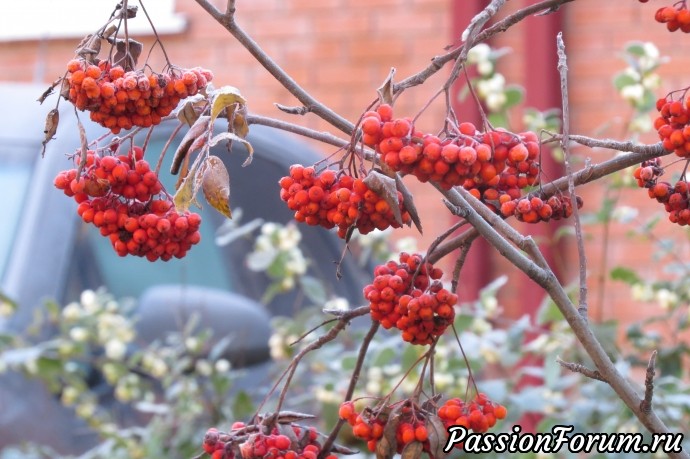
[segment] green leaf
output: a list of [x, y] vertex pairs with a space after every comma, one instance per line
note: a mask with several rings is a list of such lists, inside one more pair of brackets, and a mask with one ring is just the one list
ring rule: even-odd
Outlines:
[[508, 128], [508, 119], [504, 111], [499, 113], [492, 113], [488, 114], [488, 119], [491, 124], [495, 127], [499, 127]]
[[474, 316], [470, 314], [457, 314], [455, 318], [454, 323], [455, 328], [459, 334], [470, 327], [474, 320]]
[[416, 362], [419, 357], [419, 353], [418, 346], [406, 346], [403, 352], [401, 359], [402, 368], [406, 371]]
[[622, 266], [618, 266], [611, 270], [610, 275], [611, 279], [621, 281], [630, 285], [641, 283], [641, 279], [639, 277], [636, 272], [631, 269]]
[[524, 97], [524, 88], [518, 85], [507, 85], [504, 92], [506, 97], [506, 102], [503, 108], [510, 108], [519, 104], [523, 101]]
[[564, 319], [560, 311], [554, 302], [547, 296], [542, 303], [537, 311], [536, 322], [539, 325], [543, 325], [552, 322], [558, 321]]
[[254, 414], [254, 410], [255, 408], [252, 400], [250, 396], [246, 391], [242, 390], [236, 395], [232, 406], [233, 414], [236, 419], [248, 418]]
[[637, 80], [628, 74], [621, 72], [616, 75], [613, 80], [613, 83], [617, 91], [621, 91], [624, 87], [636, 84], [638, 84]]
[[592, 331], [599, 341], [606, 352], [612, 355], [617, 353], [617, 336], [618, 322], [615, 320], [609, 320], [599, 323], [595, 323], [591, 324]]
[[376, 356], [372, 365], [376, 367], [381, 367], [390, 363], [395, 357], [397, 353], [393, 349], [389, 348], [383, 348]]
[[315, 278], [311, 276], [302, 276], [299, 280], [302, 289], [307, 298], [317, 305], [323, 305], [327, 300], [327, 293], [324, 286], [322, 282]]
[[625, 52], [634, 56], [641, 57], [646, 55], [646, 52], [644, 48], [644, 43], [637, 41], [628, 43], [625, 47]]
[[680, 345], [673, 348], [660, 350], [657, 357], [657, 366], [661, 373], [666, 376], [670, 376], [681, 377], [683, 372], [683, 349]]

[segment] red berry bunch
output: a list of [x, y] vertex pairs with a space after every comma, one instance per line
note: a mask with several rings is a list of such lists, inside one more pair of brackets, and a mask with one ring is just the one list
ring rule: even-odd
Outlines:
[[654, 126], [657, 130], [663, 146], [668, 151], [673, 151], [678, 156], [682, 158], [686, 158], [690, 157], [690, 98], [683, 98], [680, 100], [674, 100], [670, 95], [665, 98], [658, 99], [656, 105], [657, 110], [660, 112], [660, 116], [654, 121]]
[[[317, 174], [314, 167], [305, 167], [301, 165], [294, 165], [290, 167], [289, 175], [280, 179], [279, 183], [281, 187], [280, 198], [286, 202], [289, 209], [295, 211], [295, 220], [315, 226], [319, 225], [329, 229], [337, 227], [339, 237], [344, 238], [349, 228], [355, 226], [361, 234], [366, 234], [376, 229], [396, 228], [400, 227], [388, 202], [369, 188], [361, 178], [356, 178], [327, 169]], [[411, 218], [408, 212], [404, 210], [402, 194], [398, 192], [398, 201], [403, 223], [409, 223]]]
[[387, 329], [394, 327], [401, 329], [403, 341], [421, 345], [431, 344], [435, 338], [443, 334], [448, 325], [453, 322], [455, 315], [454, 306], [457, 302], [457, 296], [444, 288], [438, 280], [444, 275], [441, 269], [435, 268], [429, 263], [422, 263], [423, 257], [418, 254], [409, 254], [402, 252], [399, 257], [400, 263], [393, 261], [375, 267], [373, 283], [366, 286], [363, 291], [365, 299], [370, 302], [371, 317]]
[[81, 176], [77, 178], [77, 169], [62, 171], [55, 178], [54, 185], [68, 196], [73, 197], [78, 204], [77, 213], [85, 222], [94, 224], [102, 235], [109, 238], [114, 249], [121, 256], [131, 255], [146, 257], [150, 262], [159, 259], [167, 261], [173, 257], [182, 258], [192, 246], [200, 241], [199, 227], [202, 219], [198, 214], [187, 212], [181, 214], [176, 211], [170, 197], [162, 192], [162, 185], [143, 157], [143, 149], [135, 147], [126, 155], [113, 156], [107, 155], [102, 157], [92, 151], [88, 152], [85, 168]]
[[[680, 30], [686, 33], [690, 33], [690, 12], [687, 8], [684, 0], [671, 6], [666, 6], [658, 9], [655, 14], [655, 20], [660, 23], [666, 24], [667, 29], [671, 32], [675, 32], [676, 30]], [[639, 0], [644, 3], [645, 1]]]
[[669, 221], [684, 226], [690, 224], [690, 183], [682, 178], [673, 185], [665, 181], [658, 181], [658, 179], [664, 172], [659, 158], [655, 158], [651, 160], [645, 161], [634, 171], [634, 175], [640, 187], [647, 188], [649, 197], [664, 205], [666, 211], [669, 215]]
[[434, 135], [416, 131], [410, 118], [394, 119], [392, 108], [388, 105], [380, 105], [377, 110], [364, 113], [362, 121], [363, 143], [374, 148], [386, 164], [395, 170], [414, 175], [422, 182], [430, 180], [437, 181], [446, 189], [456, 186], [463, 186], [484, 202], [497, 201], [501, 195], [508, 195], [513, 199], [521, 197], [520, 189], [533, 185], [538, 181], [539, 165], [536, 161], [539, 154], [538, 136], [532, 132], [515, 134], [502, 130], [480, 133], [472, 123], [461, 123], [457, 137], [442, 139]]
[[[461, 426], [476, 433], [485, 433], [496, 424], [497, 421], [505, 418], [508, 412], [504, 406], [491, 401], [485, 394], [479, 392], [471, 403], [466, 403], [457, 397], [449, 400], [439, 408], [438, 415], [446, 428], [453, 426]], [[462, 444], [460, 443], [455, 445], [456, 448], [462, 448]]]
[[400, 454], [407, 445], [415, 441], [421, 443], [423, 451], [430, 452], [429, 434], [426, 426], [429, 414], [415, 407], [411, 401], [406, 400], [389, 406], [372, 408], [366, 407], [359, 414], [352, 401], [344, 402], [339, 409], [339, 417], [347, 422], [352, 427], [353, 435], [366, 442], [369, 451], [376, 452], [379, 441], [384, 435], [384, 431], [390, 422], [396, 422], [394, 426], [396, 441], [392, 449]]
[[[500, 212], [504, 217], [515, 216], [517, 220], [529, 223], [537, 223], [541, 221], [558, 220], [570, 217], [574, 209], [569, 195], [559, 194], [550, 197], [545, 201], [538, 197], [523, 197], [518, 199], [508, 200], [501, 203]], [[578, 209], [582, 207], [583, 203], [582, 199], [576, 195]]]
[[[283, 425], [269, 429], [259, 425], [246, 425], [241, 422], [235, 422], [228, 433], [221, 432], [214, 428], [209, 429], [205, 435], [202, 447], [213, 459], [233, 459], [237, 458], [248, 459], [317, 459], [321, 450], [321, 445], [318, 441], [318, 433], [315, 429], [302, 427], [295, 425]], [[337, 455], [329, 454], [325, 459], [337, 459]], [[262, 432], [270, 429], [270, 433]]]
[[109, 61], [100, 61], [98, 65], [89, 63], [84, 59], [78, 58], [68, 62], [65, 80], [69, 99], [80, 111], [89, 110], [91, 120], [111, 130], [116, 135], [123, 129], [130, 129], [134, 126], [147, 127], [159, 124], [162, 118], [170, 114], [180, 100], [193, 95], [204, 89], [214, 76], [210, 71], [202, 68], [182, 69], [174, 69], [165, 74], [153, 74], [147, 75], [141, 70], [126, 71], [120, 66], [111, 66]]

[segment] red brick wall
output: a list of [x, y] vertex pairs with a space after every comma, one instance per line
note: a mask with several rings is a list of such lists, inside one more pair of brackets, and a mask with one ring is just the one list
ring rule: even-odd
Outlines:
[[[443, 48], [457, 39], [458, 31], [451, 30], [452, 2], [447, 0], [253, 0], [238, 2], [237, 20], [275, 60], [316, 97], [352, 121], [376, 96], [375, 91], [393, 66], [397, 68], [397, 78], [402, 79], [425, 67], [433, 55], [444, 53]], [[661, 69], [665, 90], [689, 84], [685, 80], [690, 57], [678, 43], [682, 39], [690, 40], [679, 32], [670, 34], [651, 19], [657, 5], [626, 1], [579, 0], [564, 7], [564, 29], [570, 69], [571, 129], [572, 133], [622, 137], [621, 124], [631, 112], [625, 103], [616, 95], [611, 84], [612, 75], [626, 65], [617, 55], [628, 40], [653, 40], [672, 61]], [[162, 37], [171, 61], [180, 66], [202, 65], [215, 71], [217, 85], [229, 84], [240, 88], [253, 112], [299, 122], [316, 129], [329, 129], [312, 114], [300, 119], [279, 112], [272, 103], [295, 105], [296, 101], [219, 25], [192, 1], [179, 1], [178, 8], [189, 19], [189, 28], [182, 34]], [[0, 43], [0, 81], [51, 81], [64, 72], [64, 64], [72, 55], [77, 40], [45, 42]], [[651, 261], [649, 245], [633, 245], [624, 237], [625, 227], [613, 225], [607, 260], [609, 267], [619, 264], [639, 267], [650, 274], [659, 272], [659, 266]], [[496, 46], [510, 46], [515, 52], [502, 60], [501, 68], [510, 82], [525, 84], [531, 76], [522, 56], [530, 50], [531, 44], [525, 41], [524, 26], [520, 26], [493, 41]], [[420, 245], [425, 248], [450, 222], [437, 194], [426, 186], [417, 186], [411, 181], [426, 229]], [[599, 318], [624, 317], [628, 320], [639, 316], [645, 310], [630, 302], [626, 288], [609, 283], [604, 304], [593, 315]], [[414, 114], [442, 84], [448, 72], [444, 69], [424, 86], [407, 91], [395, 106], [398, 113]], [[597, 278], [602, 261], [601, 236], [599, 229], [587, 227], [591, 298], [596, 298]], [[442, 102], [432, 106], [420, 120], [422, 129], [435, 130], [443, 117]], [[603, 189], [598, 184], [581, 188], [587, 211], [596, 210]], [[623, 202], [643, 206], [644, 212], [656, 212], [660, 208], [648, 201], [643, 191], [626, 193]], [[557, 253], [559, 263], [570, 268], [571, 277], [576, 275], [577, 260], [574, 250]], [[599, 163], [613, 153], [578, 149], [575, 153]], [[688, 230], [662, 223], [659, 236], [686, 234]], [[150, 62], [156, 70], [162, 66], [161, 53], [155, 52]], [[511, 11], [533, 1], [513, 0], [506, 7]], [[687, 258], [690, 250], [680, 235], [678, 249]], [[650, 135], [643, 140], [655, 143], [657, 137]], [[414, 231], [405, 229], [400, 235], [414, 235]]]

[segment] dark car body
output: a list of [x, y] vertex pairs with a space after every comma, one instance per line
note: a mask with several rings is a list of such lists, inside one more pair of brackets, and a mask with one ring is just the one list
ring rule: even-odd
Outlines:
[[[0, 320], [0, 329], [22, 331], [31, 321], [35, 310], [50, 299], [62, 304], [77, 300], [83, 290], [104, 286], [117, 297], [140, 298], [140, 333], [150, 340], [180, 325], [170, 317], [183, 310], [186, 315], [202, 311], [202, 326], [210, 326], [218, 335], [244, 333], [229, 356], [235, 365], [256, 365], [268, 361], [269, 319], [275, 315], [292, 315], [298, 302], [296, 292], [276, 296], [267, 304], [259, 303], [270, 282], [265, 275], [247, 270], [244, 260], [253, 247], [252, 237], [241, 238], [225, 246], [214, 244], [215, 233], [226, 219], [206, 204], [201, 211], [202, 217], [202, 241], [182, 259], [152, 263], [143, 258], [117, 256], [107, 239], [100, 236], [95, 228], [82, 222], [76, 213], [77, 204], [53, 186], [57, 172], [74, 167], [66, 156], [75, 152], [80, 144], [77, 120], [72, 106], [64, 101], [60, 102], [60, 121], [56, 136], [47, 146], [44, 158], [40, 156], [44, 120], [54, 97], [41, 106], [35, 101], [44, 88], [33, 85], [3, 84], [0, 88], [0, 96], [5, 108], [0, 116], [0, 222], [0, 291], [18, 304], [18, 311], [7, 321]], [[231, 180], [231, 206], [242, 209], [243, 221], [256, 219], [284, 223], [292, 221], [292, 214], [280, 199], [278, 181], [293, 163], [312, 164], [322, 156], [297, 138], [269, 128], [251, 126], [249, 140], [256, 151], [250, 167], [242, 167], [247, 153], [240, 144], [228, 152], [224, 144], [216, 146], [213, 153], [225, 161]], [[54, 447], [59, 451], [76, 452], [85, 443], [82, 424], [40, 385], [15, 374], [0, 377], [0, 447], [28, 439]], [[342, 263], [343, 280], [336, 282], [335, 263], [341, 257], [343, 242], [332, 232], [316, 227], [300, 226], [303, 236], [301, 247], [312, 263], [310, 273], [326, 282], [328, 291], [358, 304], [369, 268], [359, 267], [351, 257]], [[154, 128], [145, 157], [153, 166], [163, 145], [172, 133], [175, 121]], [[104, 134], [104, 129], [87, 121], [87, 114], [79, 113], [89, 140]], [[164, 165], [160, 178], [171, 194], [176, 177], [170, 177]], [[167, 154], [166, 165], [183, 134], [183, 129]], [[37, 413], [41, 413], [39, 426], [35, 423]]]

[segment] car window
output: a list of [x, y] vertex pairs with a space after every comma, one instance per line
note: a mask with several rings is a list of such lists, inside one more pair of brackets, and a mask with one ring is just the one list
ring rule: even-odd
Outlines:
[[36, 155], [36, 146], [18, 142], [14, 142], [10, 139], [3, 139], [0, 149], [0, 195], [0, 209], [2, 209], [2, 217], [0, 217], [0, 278], [2, 278], [13, 244], [13, 240], [17, 231], [31, 176], [33, 165]]
[[[148, 287], [159, 284], [197, 285], [221, 288], [259, 301], [272, 281], [262, 273], [250, 272], [246, 266], [246, 255], [253, 250], [253, 235], [235, 240], [229, 245], [220, 247], [215, 244], [215, 232], [226, 220], [199, 196], [202, 210], [192, 206], [191, 210], [201, 213], [203, 221], [201, 226], [202, 242], [192, 248], [183, 259], [151, 263], [144, 259], [130, 256], [121, 258], [116, 255], [107, 238], [103, 238], [92, 225], [83, 225], [76, 239], [63, 301], [75, 300], [83, 289], [104, 285], [117, 296], [138, 296]], [[294, 220], [291, 212], [280, 199], [278, 181], [292, 163], [312, 164], [321, 156], [301, 143], [272, 130], [256, 128], [251, 141], [255, 149], [254, 160], [248, 168], [242, 168], [248, 152], [240, 145], [235, 145], [230, 153], [224, 144], [217, 145], [211, 152], [222, 159], [228, 169], [231, 181], [231, 206], [233, 210], [242, 209], [242, 224], [257, 218], [285, 224]], [[309, 266], [309, 274], [324, 281], [328, 294], [343, 296], [354, 302], [360, 302], [362, 287], [370, 269], [359, 267], [350, 256], [341, 267], [345, 277], [337, 282], [334, 263], [342, 256], [343, 244], [334, 234], [319, 227], [298, 225], [303, 236], [301, 246], [305, 256], [313, 261]], [[273, 315], [290, 315], [307, 304], [303, 294], [295, 290], [278, 295], [266, 305]], [[151, 136], [145, 157], [154, 168], [169, 132], [161, 127]], [[168, 173], [176, 146], [182, 138], [181, 133], [171, 145], [161, 169], [160, 178], [168, 192], [173, 193], [176, 177]]]

